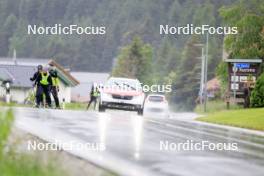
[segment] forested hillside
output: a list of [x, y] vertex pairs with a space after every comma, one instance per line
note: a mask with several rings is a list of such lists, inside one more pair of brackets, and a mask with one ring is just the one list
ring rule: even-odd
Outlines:
[[[190, 24], [197, 26], [206, 25], [215, 26], [238, 26], [238, 35], [229, 35], [225, 37], [225, 46], [230, 58], [263, 58], [263, 10], [264, 4], [263, 0], [185, 0], [56, 0], [0, 0], [0, 57], [11, 56], [15, 48], [19, 57], [53, 58], [75, 71], [110, 72], [114, 75], [133, 75], [146, 84], [171, 84], [173, 90], [168, 96], [170, 101], [177, 104], [179, 109], [193, 109], [199, 92], [201, 62], [198, 58], [201, 54], [201, 47], [197, 47], [197, 44], [205, 44], [205, 35], [160, 35], [160, 25], [183, 26]], [[106, 26], [106, 35], [27, 35], [27, 25], [52, 26], [56, 24], [67, 26], [74, 24], [81, 26]], [[220, 64], [222, 59], [224, 35], [209, 35], [208, 70], [208, 80], [216, 76], [216, 70], [223, 84], [227, 81], [225, 64]]]
[[[18, 57], [38, 57], [43, 58], [52, 57], [56, 59], [74, 70], [97, 71], [110, 71], [112, 66], [113, 60], [116, 56], [120, 47], [128, 43], [136, 34], [141, 37], [143, 41], [151, 44], [154, 48], [154, 60], [161, 64], [159, 76], [166, 76], [167, 65], [172, 58], [174, 64], [178, 64], [181, 51], [186, 41], [189, 36], [171, 36], [167, 37], [159, 35], [159, 24], [180, 24], [184, 25], [188, 23], [217, 25], [221, 23], [218, 16], [218, 9], [225, 4], [229, 4], [231, 0], [161, 0], [67, 0], [0, 0], [0, 56], [12, 56], [13, 49], [16, 49]], [[27, 24], [35, 25], [51, 26], [57, 23], [63, 25], [76, 24], [86, 26], [96, 25], [101, 26], [106, 26], [106, 35], [100, 36], [88, 36], [84, 35], [80, 36], [51, 35], [47, 36], [39, 35], [27, 35]], [[211, 41], [212, 45], [209, 52], [214, 53], [211, 63], [210, 70], [213, 74], [215, 66], [221, 58], [220, 54], [221, 42], [221, 37], [213, 37]]]

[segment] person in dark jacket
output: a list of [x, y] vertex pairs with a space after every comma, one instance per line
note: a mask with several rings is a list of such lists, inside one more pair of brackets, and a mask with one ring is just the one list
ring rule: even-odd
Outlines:
[[34, 73], [33, 77], [30, 78], [31, 81], [35, 81], [34, 82], [33, 86], [36, 87], [36, 97], [35, 95], [36, 103], [36, 107], [39, 107], [41, 102], [42, 106], [43, 104], [43, 97], [38, 94], [42, 94], [42, 89], [41, 85], [36, 81], [39, 79], [40, 75], [41, 74], [43, 70], [43, 66], [42, 65], [38, 65], [37, 67], [37, 71]]
[[87, 111], [89, 109], [91, 104], [94, 103], [94, 111], [96, 109], [97, 99], [100, 95], [100, 93], [99, 89], [95, 86], [93, 85], [90, 92], [90, 100], [87, 107]]
[[36, 80], [37, 85], [41, 85], [40, 86], [39, 92], [38, 90], [36, 94], [37, 100], [37, 107], [39, 107], [39, 105], [40, 105], [43, 94], [45, 95], [46, 105], [49, 107], [51, 107], [50, 89], [50, 88], [52, 85], [52, 79], [50, 75], [49, 76], [48, 68], [44, 68], [42, 72], [39, 75]]
[[58, 96], [59, 88], [59, 82], [58, 75], [57, 71], [53, 65], [49, 65], [51, 66], [49, 72], [50, 75], [52, 80], [51, 91], [53, 98], [55, 102], [56, 108], [60, 109], [60, 104]]

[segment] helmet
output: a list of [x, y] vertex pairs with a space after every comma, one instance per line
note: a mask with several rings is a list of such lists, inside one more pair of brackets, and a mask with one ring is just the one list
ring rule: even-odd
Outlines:
[[37, 68], [38, 70], [42, 70], [43, 68], [43, 66], [42, 65], [38, 65]]
[[53, 65], [49, 65], [49, 70], [51, 71], [55, 71], [56, 69], [57, 68]]

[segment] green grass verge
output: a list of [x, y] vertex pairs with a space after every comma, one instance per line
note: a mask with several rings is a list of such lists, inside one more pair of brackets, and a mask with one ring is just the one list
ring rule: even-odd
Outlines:
[[0, 108], [1, 106], [6, 107], [33, 107], [33, 105], [20, 104], [12, 102], [11, 103], [7, 103], [0, 101]]
[[65, 109], [68, 110], [86, 110], [87, 104], [83, 103], [66, 103], [65, 105]]
[[203, 117], [197, 118], [196, 120], [212, 123], [227, 125], [238, 127], [251, 129], [264, 131], [264, 108], [260, 108], [258, 109], [247, 109], [235, 110], [223, 111], [211, 113], [209, 113]]
[[[207, 104], [207, 113], [217, 112], [225, 110], [227, 110], [226, 102], [225, 102], [221, 100], [216, 100], [212, 101], [208, 101]], [[197, 105], [194, 111], [197, 113], [204, 113], [203, 109], [203, 105], [202, 107], [199, 103], [199, 105]], [[242, 107], [238, 105], [232, 104], [230, 104], [230, 110], [237, 109], [241, 109]]]
[[8, 110], [5, 112], [0, 113], [0, 160], [2, 159], [3, 153], [4, 148], [10, 132], [11, 130], [11, 126], [13, 122], [13, 114], [11, 110]]
[[49, 162], [49, 164], [44, 163], [44, 162], [39, 160], [36, 156], [32, 155], [25, 154], [21, 154], [14, 156], [14, 154], [8, 153], [7, 152], [4, 156], [3, 161], [1, 161], [0, 168], [1, 172], [1, 176], [58, 176], [65, 175], [65, 173], [64, 173], [58, 169], [54, 163]]
[[11, 128], [13, 120], [14, 119], [13, 114], [11, 110], [7, 110], [6, 112], [1, 112], [0, 115], [0, 175], [3, 176], [56, 176], [67, 175], [63, 172], [65, 171], [60, 170], [56, 163], [52, 160], [48, 160], [47, 162], [42, 161], [36, 154], [27, 154], [19, 152], [19, 153], [15, 151], [16, 146], [10, 146], [6, 149], [7, 140], [10, 133]]

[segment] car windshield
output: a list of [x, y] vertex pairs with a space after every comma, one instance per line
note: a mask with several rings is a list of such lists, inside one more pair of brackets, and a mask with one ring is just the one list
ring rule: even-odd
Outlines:
[[128, 86], [126, 87], [133, 89], [131, 90], [136, 90], [136, 85], [135, 87], [126, 83], [123, 83], [124, 86]]
[[148, 100], [152, 102], [163, 102], [164, 101], [164, 97], [162, 96], [149, 96]]
[[126, 90], [140, 90], [138, 91], [142, 90], [142, 88], [139, 82], [140, 81], [135, 80], [123, 79], [111, 79], [107, 81], [106, 86], [108, 88], [116, 88], [116, 87]]

